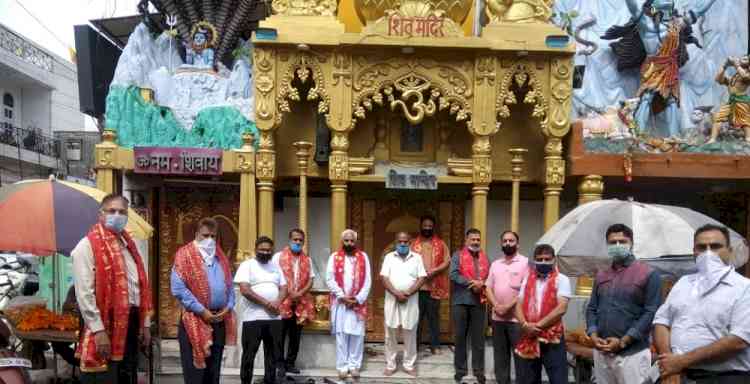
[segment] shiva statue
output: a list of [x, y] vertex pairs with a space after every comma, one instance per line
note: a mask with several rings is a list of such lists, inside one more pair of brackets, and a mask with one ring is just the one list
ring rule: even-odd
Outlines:
[[[715, 142], [719, 134], [722, 123], [729, 123], [732, 128], [737, 129], [743, 129], [745, 136], [745, 141], [750, 143], [750, 96], [746, 94], [749, 87], [750, 89], [750, 55], [739, 58], [732, 57], [728, 58], [716, 76], [715, 80], [720, 84], [724, 85], [728, 88], [729, 94], [729, 101], [721, 107], [715, 116], [710, 137], [707, 143], [711, 143]], [[729, 67], [733, 67], [735, 73], [731, 76], [726, 76], [726, 72]]]
[[641, 131], [646, 132], [651, 115], [664, 112], [667, 124], [666, 133], [663, 129], [657, 132], [656, 126], [651, 133], [654, 137], [680, 136], [680, 121], [679, 110], [680, 92], [679, 69], [689, 60], [687, 45], [692, 44], [702, 48], [692, 32], [692, 25], [710, 9], [716, 0], [702, 0], [699, 6], [683, 15], [679, 14], [675, 8], [674, 0], [646, 0], [642, 6], [638, 6], [638, 0], [625, 0], [631, 16], [630, 21], [623, 26], [614, 26], [607, 30], [602, 39], [609, 40], [619, 40], [610, 44], [618, 62], [618, 70], [622, 71], [631, 68], [640, 68], [640, 86], [638, 90], [639, 104], [636, 110], [634, 120]]
[[214, 50], [218, 37], [215, 27], [207, 21], [202, 21], [194, 25], [191, 34], [192, 41], [186, 45], [186, 64], [199, 68], [203, 68], [214, 69]]

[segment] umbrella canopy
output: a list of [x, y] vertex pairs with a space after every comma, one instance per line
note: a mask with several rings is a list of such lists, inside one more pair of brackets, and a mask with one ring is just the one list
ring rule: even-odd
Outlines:
[[[686, 255], [692, 263], [693, 245], [693, 236], [696, 229], [706, 224], [724, 225], [710, 217], [684, 207], [642, 203], [612, 199], [591, 202], [578, 207], [566, 215], [544, 234], [538, 242], [552, 245], [561, 257], [561, 268], [573, 275], [589, 274], [597, 267], [607, 263], [607, 246], [604, 236], [607, 228], [612, 224], [621, 223], [630, 227], [633, 231], [633, 252], [636, 257], [654, 264], [663, 264], [670, 260], [685, 260]], [[730, 229], [730, 242], [734, 250], [734, 263], [737, 268], [748, 260], [748, 249], [746, 241], [741, 235]]]
[[[56, 253], [69, 254], [78, 242], [98, 220], [99, 205], [106, 193], [97, 189], [75, 183], [52, 179], [48, 180], [27, 180], [0, 188], [0, 234], [0, 250], [26, 252], [38, 255], [48, 255]], [[146, 239], [150, 237], [154, 229], [134, 211], [130, 208], [127, 230], [136, 237]]]

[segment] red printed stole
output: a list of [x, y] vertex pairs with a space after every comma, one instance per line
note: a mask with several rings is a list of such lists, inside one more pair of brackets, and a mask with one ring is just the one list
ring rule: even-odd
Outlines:
[[[358, 249], [355, 252], [356, 263], [355, 263], [352, 290], [351, 292], [345, 292], [346, 295], [355, 296], [358, 294], [364, 285], [366, 276], [366, 262], [364, 253]], [[346, 253], [342, 248], [334, 256], [334, 274], [335, 280], [339, 287], [344, 288], [344, 273]], [[354, 310], [360, 320], [367, 320], [367, 304], [363, 303], [361, 304], [357, 303], [354, 308]], [[332, 307], [336, 302], [336, 298], [332, 295], [330, 302]]]
[[[118, 234], [108, 229], [102, 223], [96, 223], [87, 234], [94, 257], [95, 273], [95, 289], [96, 303], [101, 315], [104, 331], [109, 335], [111, 346], [111, 361], [122, 361], [125, 348], [130, 310], [128, 291], [127, 269]], [[126, 241], [126, 246], [137, 266], [140, 294], [140, 307], [139, 328], [143, 327], [146, 317], [150, 318], [152, 314], [152, 307], [150, 286], [147, 279], [142, 259], [132, 238], [127, 232], [123, 231], [120, 235]], [[98, 355], [94, 339], [94, 333], [84, 324], [76, 354], [80, 359], [80, 368], [82, 372], [101, 372], [107, 370], [107, 361]]]
[[[174, 264], [175, 272], [183, 281], [188, 289], [205, 308], [209, 308], [211, 291], [203, 259], [197, 246], [192, 241], [179, 249], [176, 254]], [[206, 367], [205, 360], [210, 354], [210, 348], [213, 343], [213, 337], [212, 326], [204, 321], [199, 314], [183, 310], [181, 318], [189, 341], [192, 347], [193, 361], [194, 365], [198, 370]], [[233, 289], [232, 276], [228, 260], [219, 246], [216, 246], [216, 256], [223, 270], [227, 292]], [[233, 309], [232, 308], [224, 320], [226, 332], [226, 345], [234, 345], [236, 341], [236, 330]]]
[[[480, 250], [478, 257], [479, 276], [476, 276], [474, 266], [473, 257], [467, 247], [465, 247], [461, 250], [460, 257], [460, 261], [459, 270], [462, 276], [469, 280], [480, 280], [484, 282], [487, 278], [489, 273], [489, 262], [484, 252]], [[484, 304], [487, 300], [485, 290], [483, 290], [479, 293], [480, 299], [480, 303]]]
[[[310, 258], [302, 251], [297, 257], [293, 254], [288, 246], [281, 251], [279, 261], [280, 267], [285, 277], [290, 292], [295, 291], [307, 286], [310, 280]], [[280, 305], [280, 311], [282, 318], [288, 318], [292, 317], [293, 311], [297, 318], [297, 324], [303, 324], [315, 317], [314, 301], [312, 295], [307, 291], [294, 306], [289, 294]], [[295, 258], [298, 258], [298, 274], [295, 279], [294, 272], [294, 264]]]
[[[528, 274], [522, 305], [522, 309], [528, 323], [535, 323], [541, 320], [558, 306], [557, 292], [557, 278], [559, 273], [556, 267], [547, 278], [546, 286], [542, 300], [541, 308], [537, 308], [536, 291], [536, 283], [538, 278], [536, 270], [532, 268]], [[540, 357], [540, 342], [555, 344], [559, 344], [561, 340], [564, 330], [562, 322], [558, 322], [545, 329], [539, 335], [534, 336], [524, 333], [517, 344], [515, 350], [518, 355], [527, 359], [535, 359]]]
[[[445, 253], [446, 246], [442, 239], [435, 235], [433, 235], [431, 239], [427, 239], [419, 235], [413, 242], [411, 248], [416, 253], [422, 254], [422, 243], [427, 241], [431, 242], [433, 255], [432, 255], [433, 265], [429, 267], [437, 266], [442, 264], [447, 256]], [[447, 273], [443, 272], [432, 279], [431, 284], [432, 284], [431, 297], [438, 300], [448, 298], [448, 292], [449, 282]]]

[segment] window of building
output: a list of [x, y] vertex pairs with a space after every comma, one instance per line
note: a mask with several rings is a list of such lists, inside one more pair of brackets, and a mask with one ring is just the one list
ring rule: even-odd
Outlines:
[[14, 118], [14, 106], [15, 104], [13, 96], [9, 93], [4, 93], [3, 98], [3, 117], [5, 121], [12, 122]]
[[66, 143], [66, 157], [68, 161], [81, 161], [81, 154], [82, 140], [68, 140]]

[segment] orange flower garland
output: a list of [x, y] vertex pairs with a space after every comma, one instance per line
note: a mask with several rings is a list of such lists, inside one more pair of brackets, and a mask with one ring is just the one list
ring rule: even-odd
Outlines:
[[41, 307], [35, 307], [24, 312], [20, 320], [17, 325], [17, 329], [21, 331], [32, 331], [46, 329], [51, 329], [63, 331], [68, 330], [78, 330], [79, 324], [78, 318], [69, 314], [60, 315]]

